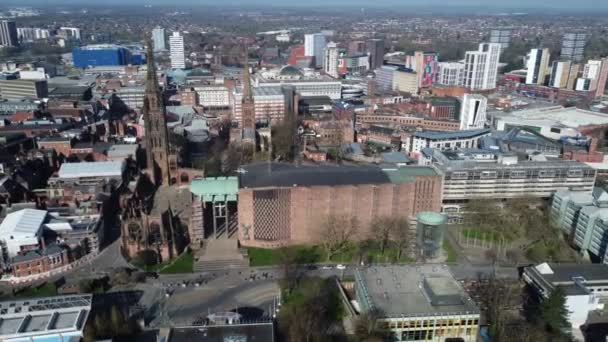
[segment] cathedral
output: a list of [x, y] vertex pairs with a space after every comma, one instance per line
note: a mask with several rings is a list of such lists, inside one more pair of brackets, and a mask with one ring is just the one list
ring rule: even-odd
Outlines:
[[193, 177], [202, 175], [201, 170], [179, 169], [175, 148], [170, 143], [167, 125], [164, 94], [158, 86], [157, 73], [151, 42], [147, 41], [147, 61], [146, 90], [142, 112], [145, 125], [145, 133], [146, 167], [126, 189], [121, 197], [122, 220], [121, 233], [123, 251], [131, 258], [136, 258], [141, 251], [154, 252], [157, 262], [163, 262], [171, 259], [180, 254], [189, 243], [188, 226], [192, 207], [191, 195], [188, 189], [178, 185], [188, 183]]

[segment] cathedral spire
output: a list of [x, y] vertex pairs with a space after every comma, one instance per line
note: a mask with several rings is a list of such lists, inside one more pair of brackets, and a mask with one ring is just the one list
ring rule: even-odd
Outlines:
[[248, 50], [246, 46], [244, 49], [244, 59], [243, 82], [243, 102], [248, 101], [253, 101], [252, 90], [251, 91], [250, 68], [248, 58]]
[[171, 171], [169, 163], [169, 146], [164, 103], [162, 95], [158, 85], [156, 68], [151, 41], [147, 39], [147, 68], [145, 92], [144, 105], [142, 110], [145, 126], [145, 138], [148, 168], [152, 173], [154, 183], [158, 185], [163, 184], [170, 185], [171, 179]]
[[156, 66], [154, 59], [154, 55], [151, 38], [146, 40], [147, 60], [147, 66], [146, 83], [145, 94], [147, 101], [146, 101], [151, 110], [153, 108], [157, 109], [162, 107], [162, 100], [158, 85]]

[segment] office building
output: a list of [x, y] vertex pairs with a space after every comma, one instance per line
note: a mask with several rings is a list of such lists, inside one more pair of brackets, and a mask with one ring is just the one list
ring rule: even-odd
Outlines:
[[142, 108], [144, 100], [145, 92], [145, 86], [128, 86], [126, 87], [121, 87], [115, 90], [112, 94], [117, 96], [126, 105], [132, 109]]
[[341, 75], [349, 74], [362, 75], [366, 73], [370, 69], [369, 64], [369, 55], [365, 54], [346, 55], [342, 53], [339, 58], [338, 63], [338, 73]]
[[171, 63], [171, 68], [176, 69], [186, 69], [185, 59], [184, 44], [184, 39], [180, 32], [174, 32], [169, 38], [170, 55]]
[[474, 129], [472, 130], [465, 130], [449, 132], [425, 131], [412, 133], [404, 147], [405, 152], [416, 154], [416, 155], [421, 153], [423, 149], [430, 148], [442, 150], [478, 148], [480, 139], [491, 134], [490, 129]]
[[325, 48], [324, 69], [325, 73], [335, 78], [339, 78], [338, 60], [339, 62], [339, 52], [337, 44], [333, 42], [329, 42]]
[[603, 96], [606, 87], [606, 83], [608, 79], [608, 57], [600, 60], [589, 60], [587, 64], [585, 64], [582, 75], [582, 78], [589, 79], [591, 80], [590, 90], [594, 90], [596, 93], [596, 97], [598, 98]]
[[166, 49], [165, 42], [165, 29], [160, 27], [157, 27], [152, 30], [152, 36], [154, 51], [162, 51]]
[[533, 84], [544, 85], [549, 65], [550, 55], [549, 49], [545, 48], [543, 49], [533, 49], [529, 52], [528, 56], [527, 67], [526, 84]]
[[392, 89], [395, 91], [408, 93], [414, 95], [418, 94], [419, 89], [418, 80], [418, 74], [407, 69], [398, 69], [394, 71], [392, 79]]
[[71, 27], [59, 27], [61, 28], [57, 30], [57, 35], [68, 40], [81, 40], [81, 31], [79, 28]]
[[83, 332], [91, 311], [93, 294], [84, 294], [76, 295], [18, 299], [0, 302], [1, 309], [0, 314], [0, 340], [7, 342], [38, 341], [80, 341], [84, 336]]
[[15, 47], [19, 45], [18, 35], [15, 21], [4, 20], [0, 20], [0, 46], [5, 47]]
[[441, 62], [437, 64], [438, 71], [437, 84], [445, 86], [462, 86], [464, 78], [465, 63], [457, 62]]
[[373, 70], [380, 68], [384, 63], [384, 53], [385, 45], [383, 39], [372, 39], [367, 41], [367, 45], [366, 47], [370, 57], [370, 69]]
[[487, 98], [481, 95], [473, 94], [465, 94], [462, 101], [460, 117], [460, 129], [463, 130], [484, 128], [487, 118]]
[[544, 136], [551, 139], [558, 140], [564, 137], [577, 137], [583, 135], [580, 130], [587, 126], [608, 124], [608, 114], [599, 112], [595, 112], [571, 107], [554, 106], [544, 108], [521, 110], [508, 113], [496, 113], [493, 119], [494, 125], [498, 131], [506, 131], [513, 127], [527, 127]]
[[[571, 78], [572, 62], [570, 61], [554, 61], [552, 65], [549, 86], [556, 88], [564, 89], [568, 87], [570, 76]], [[575, 80], [578, 75], [574, 75]], [[578, 70], [575, 71], [578, 73]]]
[[315, 67], [319, 68], [323, 66], [324, 55], [324, 51], [326, 44], [326, 38], [324, 34], [320, 33], [316, 33], [312, 34], [306, 34], [305, 37], [304, 52], [306, 57], [313, 57], [313, 62]]
[[556, 192], [553, 197], [550, 214], [552, 223], [563, 231], [564, 235], [568, 236], [569, 241], [580, 250], [581, 254], [585, 254], [593, 260], [608, 263], [607, 253], [608, 243], [605, 237], [608, 233], [608, 195], [602, 188], [596, 188], [591, 191], [577, 191], [565, 190]]
[[200, 105], [206, 108], [217, 109], [227, 109], [230, 105], [230, 91], [226, 86], [222, 85], [209, 85], [205, 86], [197, 86], [193, 87], [194, 91], [198, 94], [199, 102]]
[[529, 160], [514, 153], [487, 149], [465, 149], [449, 151], [442, 151], [435, 149], [424, 149], [418, 164], [427, 165], [434, 165], [444, 176], [443, 197], [444, 204], [451, 202], [485, 198], [498, 199], [532, 197], [549, 198], [557, 191], [574, 189], [582, 191], [592, 191], [595, 182], [596, 170], [585, 164], [574, 161], [564, 160]]
[[[278, 122], [284, 119], [286, 112], [286, 104], [287, 98], [281, 86], [277, 86], [273, 87], [253, 87], [251, 90], [253, 98], [253, 109], [255, 118], [255, 122], [266, 122], [269, 120], [273, 122]], [[242, 102], [243, 98], [243, 92], [239, 89], [235, 89], [233, 95], [232, 120], [239, 122], [242, 122], [243, 108]]]
[[365, 43], [364, 41], [356, 40], [354, 41], [349, 41], [347, 51], [349, 55], [357, 55], [362, 54], [366, 52]]
[[489, 42], [492, 43], [496, 43], [501, 45], [501, 52], [503, 51], [510, 46], [511, 37], [512, 29], [508, 28], [495, 28], [497, 29], [492, 29], [490, 32], [490, 37]]
[[479, 49], [476, 51], [467, 51], [465, 54], [465, 65], [463, 86], [472, 90], [486, 90], [495, 89], [496, 87], [498, 72], [498, 66], [500, 55], [500, 44], [487, 43], [479, 44]]
[[342, 93], [342, 83], [338, 80], [311, 70], [303, 70], [289, 65], [281, 68], [266, 70], [261, 70], [252, 75], [252, 87], [263, 87], [290, 86], [294, 87], [297, 94], [302, 97], [326, 96], [333, 100], [337, 100], [341, 99]]
[[376, 84], [378, 88], [387, 91], [392, 90], [393, 86], [393, 78], [395, 73], [399, 68], [398, 66], [390, 65], [384, 65], [376, 69], [375, 68], [376, 80]]
[[608, 265], [602, 264], [583, 264], [551, 263], [543, 263], [538, 265], [525, 267], [522, 278], [540, 296], [542, 300], [547, 299], [556, 288], [561, 288], [565, 296], [565, 307], [573, 334], [581, 337], [580, 326], [585, 324], [590, 312], [604, 309], [604, 303], [608, 294]]
[[47, 39], [50, 38], [50, 31], [47, 29], [36, 28], [30, 27], [18, 27], [17, 32], [18, 38], [20, 42], [33, 42], [37, 40]]
[[429, 52], [415, 51], [415, 64], [414, 71], [416, 71], [418, 78], [418, 85], [420, 88], [429, 87], [436, 83], [438, 75], [438, 54], [434, 52]]
[[124, 47], [110, 44], [102, 44], [100, 45], [90, 45], [76, 48], [72, 50], [72, 55], [74, 66], [78, 68], [85, 68], [99, 66], [122, 66], [131, 64], [131, 54], [130, 50]]
[[561, 51], [560, 55], [562, 59], [570, 60], [574, 62], [581, 62], [584, 57], [584, 51], [586, 43], [586, 34], [581, 32], [571, 32], [563, 35]]
[[587, 78], [579, 78], [576, 80], [576, 84], [574, 90], [579, 91], [590, 91], [594, 90], [594, 80]]
[[0, 98], [6, 100], [40, 99], [47, 98], [48, 96], [48, 85], [46, 80], [29, 80], [16, 79], [12, 80], [0, 80]]
[[376, 310], [382, 313], [376, 324], [390, 336], [389, 341], [452, 341], [475, 342], [478, 338], [480, 311], [446, 266], [439, 265], [420, 264], [418, 265], [357, 268], [354, 273], [354, 289], [356, 301], [361, 312], [365, 313]]

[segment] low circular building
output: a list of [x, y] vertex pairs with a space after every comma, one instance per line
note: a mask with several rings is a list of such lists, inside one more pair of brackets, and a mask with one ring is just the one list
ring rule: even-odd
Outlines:
[[426, 258], [435, 258], [440, 255], [442, 247], [444, 235], [444, 228], [446, 220], [445, 216], [440, 213], [428, 211], [418, 212], [416, 216], [417, 220], [416, 232], [417, 244], [420, 255]]

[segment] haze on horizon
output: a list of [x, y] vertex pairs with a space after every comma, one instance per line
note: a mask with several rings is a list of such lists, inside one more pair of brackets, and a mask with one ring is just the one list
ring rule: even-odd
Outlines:
[[[608, 1], [596, 0], [539, 0], [535, 1], [523, 0], [309, 0], [303, 1], [267, 0], [231, 0], [227, 1], [207, 0], [176, 0], [169, 2], [165, 0], [106, 0], [103, 5], [153, 5], [160, 6], [164, 5], [171, 6], [181, 5], [196, 6], [233, 7], [237, 6], [248, 7], [271, 7], [286, 8], [290, 7], [313, 8], [357, 7], [368, 8], [395, 8], [404, 9], [408, 7], [441, 8], [456, 9], [460, 7], [465, 8], [473, 8], [481, 10], [498, 10], [535, 9], [583, 11], [594, 10], [608, 10]], [[59, 6], [70, 5], [87, 5], [98, 6], [98, 4], [91, 4], [90, 0], [9, 0], [5, 3], [29, 5], [55, 5]]]

